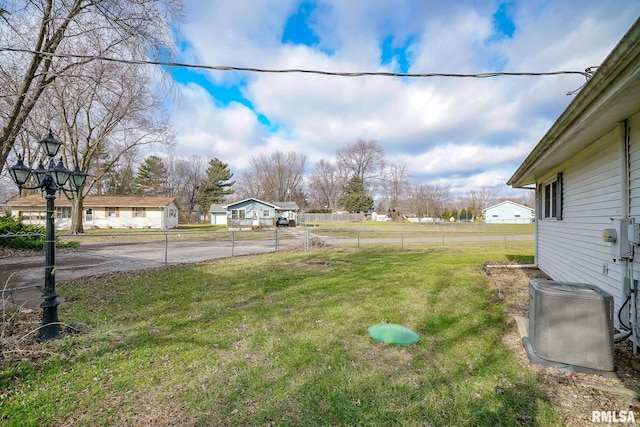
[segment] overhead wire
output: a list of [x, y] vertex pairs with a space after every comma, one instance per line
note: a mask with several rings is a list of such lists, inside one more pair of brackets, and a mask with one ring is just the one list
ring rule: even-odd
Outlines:
[[[97, 60], [139, 65], [156, 65], [168, 67], [203, 69], [218, 71], [234, 71], [256, 73], [297, 73], [344, 77], [382, 76], [387, 77], [422, 78], [444, 77], [457, 78], [490, 78], [502, 76], [543, 76], [566, 75], [582, 75], [588, 81], [593, 75], [598, 67], [589, 67], [583, 71], [571, 70], [540, 72], [496, 72], [474, 73], [404, 73], [373, 71], [366, 71], [348, 72], [293, 68], [287, 69], [276, 69], [215, 65], [204, 65], [154, 60], [139, 60], [109, 57], [98, 55], [88, 55], [46, 52], [19, 48], [0, 47], [0, 51], [26, 53], [51, 57], [83, 59], [88, 60]], [[572, 94], [577, 91], [567, 93]]]

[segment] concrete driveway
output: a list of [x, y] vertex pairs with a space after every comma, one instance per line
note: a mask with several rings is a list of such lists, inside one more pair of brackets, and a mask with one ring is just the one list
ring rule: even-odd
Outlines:
[[[132, 271], [181, 264], [207, 261], [215, 259], [272, 252], [276, 250], [274, 240], [250, 240], [231, 243], [226, 241], [194, 241], [172, 242], [168, 250], [163, 242], [100, 244], [83, 245], [77, 249], [60, 249], [56, 250], [55, 273], [57, 283], [64, 281], [116, 272]], [[33, 308], [39, 306], [44, 283], [44, 255], [4, 258], [0, 259], [0, 288], [4, 289], [3, 297], [19, 307]], [[299, 240], [290, 238], [278, 241], [279, 249], [301, 244]], [[59, 299], [63, 301], [62, 295]]]

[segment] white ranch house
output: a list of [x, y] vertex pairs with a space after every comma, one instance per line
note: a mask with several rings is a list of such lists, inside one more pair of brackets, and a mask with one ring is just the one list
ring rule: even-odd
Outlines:
[[[640, 257], [634, 254], [640, 251], [640, 20], [638, 20], [610, 54], [509, 180], [508, 184], [515, 188], [536, 188], [537, 205], [535, 258], [539, 268], [556, 281], [577, 282], [594, 285], [614, 297], [614, 314], [622, 308], [621, 316], [631, 322], [633, 330], [637, 329], [640, 316], [630, 307], [640, 306], [637, 290], [632, 293], [640, 276]], [[619, 327], [618, 315], [614, 315], [614, 323]]]
[[[105, 228], [137, 228], [170, 229], [178, 226], [178, 206], [174, 198], [150, 197], [86, 196], [83, 202], [83, 225], [84, 229]], [[45, 225], [46, 211], [46, 199], [40, 195], [36, 194], [11, 201], [7, 204], [11, 211], [12, 216], [22, 218], [22, 223], [29, 224]], [[63, 196], [56, 198], [55, 225], [56, 229], [69, 229], [71, 224], [71, 202]]]
[[535, 209], [510, 201], [504, 201], [502, 202], [487, 208], [482, 211], [486, 223], [503, 224], [527, 224], [533, 222]]

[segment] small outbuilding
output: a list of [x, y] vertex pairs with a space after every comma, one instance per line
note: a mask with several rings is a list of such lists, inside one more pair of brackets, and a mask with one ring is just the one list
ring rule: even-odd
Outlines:
[[227, 225], [227, 214], [226, 205], [222, 204], [211, 204], [209, 209], [210, 219], [210, 223], [213, 225]]
[[535, 209], [510, 201], [504, 201], [502, 202], [487, 208], [482, 211], [486, 223], [503, 224], [527, 224], [533, 222], [535, 215]]

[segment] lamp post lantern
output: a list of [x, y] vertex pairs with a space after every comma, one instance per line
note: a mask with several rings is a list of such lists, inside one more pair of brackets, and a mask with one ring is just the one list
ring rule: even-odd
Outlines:
[[[48, 166], [46, 170], [41, 160], [36, 170], [24, 165], [22, 156], [18, 155], [17, 163], [9, 169], [9, 174], [18, 187], [21, 195], [23, 189], [40, 189], [46, 200], [45, 244], [44, 248], [45, 254], [44, 289], [41, 306], [43, 310], [42, 323], [35, 339], [41, 342], [56, 338], [61, 335], [62, 331], [58, 317], [58, 294], [55, 288], [55, 228], [54, 217], [56, 192], [73, 191], [77, 194], [84, 183], [87, 175], [81, 171], [77, 164], [74, 171], [65, 168], [61, 156], [58, 165], [54, 165], [54, 159], [63, 143], [55, 138], [50, 129], [48, 136], [39, 142], [49, 158]], [[25, 186], [30, 176], [33, 176], [36, 185], [32, 187]], [[71, 186], [64, 187], [70, 180]]]

